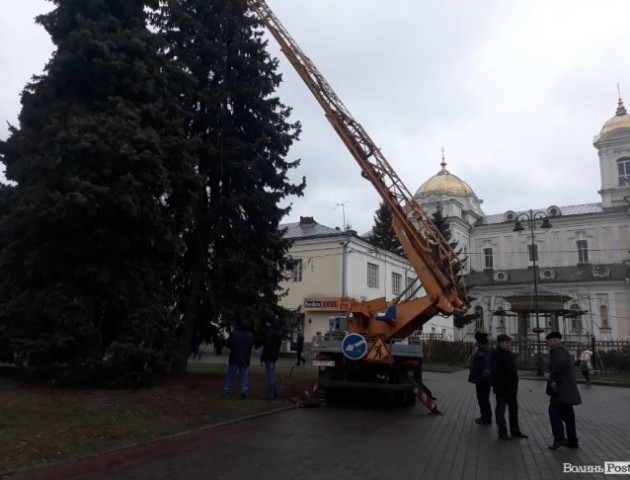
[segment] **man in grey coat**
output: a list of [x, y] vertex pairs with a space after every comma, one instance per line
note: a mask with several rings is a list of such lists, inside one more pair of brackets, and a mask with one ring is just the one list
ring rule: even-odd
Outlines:
[[554, 440], [549, 449], [556, 450], [561, 446], [572, 448], [578, 448], [578, 440], [576, 432], [575, 416], [573, 406], [581, 403], [581, 398], [578, 390], [574, 373], [574, 361], [570, 353], [561, 343], [562, 334], [556, 331], [552, 331], [545, 337], [550, 351], [549, 371], [546, 375], [549, 381], [546, 393], [550, 396], [549, 415]]

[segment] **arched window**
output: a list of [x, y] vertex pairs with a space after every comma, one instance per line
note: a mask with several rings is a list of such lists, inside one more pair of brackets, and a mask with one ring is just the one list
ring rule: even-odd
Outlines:
[[587, 264], [589, 263], [588, 254], [588, 242], [585, 240], [577, 240], [576, 244], [577, 248], [578, 256], [578, 264]]
[[485, 248], [483, 249], [484, 259], [484, 269], [488, 270], [492, 270], [493, 268], [493, 249], [491, 248]]
[[484, 331], [484, 328], [483, 307], [479, 306], [479, 305], [474, 307], [474, 309], [475, 315], [479, 315], [475, 322], [476, 331]]
[[625, 186], [630, 185], [630, 158], [624, 157], [617, 160], [619, 186]]
[[605, 305], [600, 305], [600, 309], [601, 329], [609, 329], [610, 327], [609, 322], [608, 307]]
[[569, 308], [575, 312], [573, 317], [571, 317], [571, 332], [574, 333], [578, 333], [578, 334], [582, 332], [582, 321], [581, 316], [578, 312], [580, 311], [580, 306], [576, 303], [572, 303]]
[[505, 312], [503, 307], [499, 306], [497, 309], [496, 314], [498, 318], [498, 326], [501, 328], [505, 328]]

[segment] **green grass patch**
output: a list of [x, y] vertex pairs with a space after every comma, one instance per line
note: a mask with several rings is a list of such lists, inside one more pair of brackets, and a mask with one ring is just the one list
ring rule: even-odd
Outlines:
[[451, 373], [463, 370], [467, 368], [460, 365], [456, 365], [444, 363], [440, 363], [425, 362], [423, 365], [423, 371], [444, 372]]
[[[625, 384], [630, 385], [630, 374], [607, 374], [609, 373], [601, 374], [595, 374], [591, 373], [590, 377], [592, 381], [601, 381], [614, 382], [620, 384]], [[577, 378], [583, 379], [583, 377], [579, 377]]]
[[[154, 387], [137, 390], [66, 390], [48, 385], [19, 383], [9, 377], [0, 377], [0, 402], [3, 414], [0, 420], [0, 436], [2, 440], [2, 452], [0, 456], [0, 474], [32, 466], [74, 459], [100, 452], [158, 439], [162, 437], [201, 428], [292, 405], [291, 398], [298, 396], [317, 379], [317, 369], [277, 367], [278, 384], [280, 389], [279, 400], [265, 401], [266, 385], [264, 369], [257, 365], [250, 368], [250, 398], [246, 400], [223, 400], [221, 396], [226, 366], [203, 363], [191, 363], [186, 374], [178, 377], [165, 377], [158, 380]], [[234, 387], [237, 395], [239, 386], [236, 378]]]

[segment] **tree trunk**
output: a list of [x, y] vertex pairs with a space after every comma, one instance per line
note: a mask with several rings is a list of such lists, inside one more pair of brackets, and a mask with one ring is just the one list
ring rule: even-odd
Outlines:
[[178, 341], [178, 346], [175, 364], [175, 373], [180, 374], [184, 373], [187, 366], [187, 362], [191, 352], [191, 348], [201, 293], [202, 285], [203, 272], [206, 267], [204, 256], [201, 251], [203, 247], [199, 227], [196, 227], [196, 231], [193, 237], [192, 247], [191, 275], [186, 306], [182, 320], [182, 325]]

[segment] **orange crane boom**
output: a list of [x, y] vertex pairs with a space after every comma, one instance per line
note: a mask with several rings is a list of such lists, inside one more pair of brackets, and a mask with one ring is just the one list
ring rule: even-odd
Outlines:
[[[404, 301], [396, 299], [388, 304], [383, 298], [362, 302], [353, 301], [349, 330], [371, 336], [378, 335], [388, 338], [404, 338], [437, 313], [448, 316], [463, 313], [470, 307], [463, 280], [463, 265], [461, 260], [414, 198], [362, 126], [357, 122], [313, 63], [303, 52], [269, 7], [264, 0], [248, 0], [248, 4], [278, 43], [282, 51], [323, 109], [327, 118], [360, 167], [362, 176], [370, 181], [392, 213], [394, 230], [426, 293], [425, 297]], [[388, 307], [396, 308], [395, 318], [377, 321]]]

